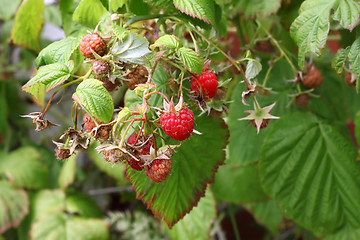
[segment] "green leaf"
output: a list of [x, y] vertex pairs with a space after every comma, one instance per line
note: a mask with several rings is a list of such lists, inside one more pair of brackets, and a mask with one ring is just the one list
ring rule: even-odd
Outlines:
[[360, 9], [360, 5], [353, 0], [307, 0], [300, 6], [300, 14], [291, 25], [290, 32], [292, 37], [296, 42], [299, 48], [299, 52], [298, 56], [299, 66], [302, 67], [304, 63], [305, 53], [312, 53], [318, 56], [321, 54], [321, 50], [325, 45], [330, 26], [330, 15], [332, 8], [334, 11], [334, 19], [339, 21], [342, 27], [352, 30], [357, 24], [359, 20]]
[[32, 239], [41, 240], [58, 240], [62, 239], [71, 240], [105, 240], [109, 239], [109, 235], [107, 226], [103, 221], [94, 219], [85, 219], [78, 217], [74, 216], [70, 216], [64, 213], [56, 213], [58, 214], [48, 215], [34, 222], [32, 226], [30, 234], [32, 237]]
[[[257, 165], [250, 165], [243, 167], [239, 167], [231, 163], [227, 160], [225, 163], [225, 166], [221, 166], [218, 172], [215, 177], [215, 181], [212, 185], [212, 190], [215, 196], [218, 201], [225, 201], [229, 203], [233, 203], [240, 204], [250, 202], [259, 201], [263, 201], [268, 200], [262, 189], [259, 178]], [[229, 182], [232, 182], [236, 184], [229, 185]]]
[[359, 21], [360, 11], [360, 4], [357, 2], [353, 0], [339, 0], [335, 3], [334, 7], [335, 11], [333, 16], [334, 20], [337, 20], [343, 28], [347, 28], [351, 31], [355, 28]]
[[129, 0], [111, 0], [110, 2], [110, 6], [112, 10], [113, 11], [117, 11], [118, 9], [123, 7], [123, 5]]
[[166, 228], [167, 231], [172, 240], [181, 240], [188, 239], [205, 240], [209, 239], [210, 229], [213, 222], [216, 218], [216, 203], [210, 189], [206, 189], [205, 197], [201, 198], [197, 206], [193, 208], [189, 214], [188, 214], [181, 220], [171, 229]]
[[31, 196], [31, 207], [32, 219], [36, 220], [45, 217], [45, 216], [57, 213], [64, 211], [65, 207], [65, 199], [66, 197], [64, 192], [58, 189], [54, 190], [44, 190], [36, 192], [35, 194]]
[[149, 43], [146, 38], [140, 35], [129, 32], [124, 42], [120, 41], [116, 42], [111, 52], [115, 56], [116, 60], [130, 63], [138, 64], [142, 64], [144, 63], [142, 59], [141, 58], [149, 53], [150, 53], [149, 47]]
[[254, 0], [250, 1], [246, 0], [239, 0], [236, 6], [236, 9], [240, 9], [240, 10], [244, 15], [246, 19], [254, 18], [258, 16], [265, 18], [272, 14], [276, 13], [280, 7], [281, 3], [281, 0]]
[[32, 86], [37, 83], [42, 83], [46, 85], [46, 92], [48, 92], [59, 85], [60, 85], [64, 82], [69, 78], [74, 67], [74, 62], [71, 61], [66, 64], [64, 63], [60, 63], [60, 62], [47, 65], [39, 68], [36, 75], [27, 82], [22, 88], [25, 89]]
[[62, 189], [65, 189], [74, 182], [76, 173], [76, 156], [78, 155], [73, 154], [69, 159], [65, 160], [64, 159], [63, 165], [61, 169], [60, 174], [58, 180], [59, 187]]
[[[223, 148], [225, 147], [227, 139], [227, 132], [222, 121], [208, 117], [196, 118], [196, 130], [202, 132], [202, 135], [192, 135], [189, 140], [183, 141], [180, 147], [176, 148], [176, 151], [172, 157], [172, 170], [170, 175], [164, 182], [158, 183], [154, 183], [147, 177], [143, 171], [139, 172], [130, 168], [127, 169], [127, 177], [132, 183], [137, 193], [137, 197], [143, 200], [156, 216], [164, 220], [170, 228], [195, 206], [201, 197], [204, 196], [207, 184], [212, 182], [216, 171], [219, 165], [223, 163], [224, 157], [224, 153]], [[170, 143], [175, 143], [171, 140]]]
[[300, 15], [295, 20], [292, 24], [290, 30], [290, 34], [297, 44], [299, 48], [298, 57], [298, 63], [301, 68], [304, 63], [305, 54], [310, 52], [316, 54], [314, 55], [319, 56], [321, 52], [320, 51], [325, 45], [330, 26], [329, 21], [330, 16], [330, 12], [336, 0], [308, 0], [303, 2], [300, 8]]
[[275, 200], [286, 217], [290, 218], [304, 227], [309, 229], [319, 236], [326, 237], [335, 233], [345, 239], [349, 233], [359, 232], [360, 227], [360, 218], [356, 213], [360, 211], [360, 190], [357, 186], [360, 181], [360, 169], [356, 159], [357, 154], [350, 140], [345, 138], [330, 125], [321, 121], [308, 113], [284, 116], [276, 123], [265, 141], [261, 151], [260, 170], [260, 177], [264, 190]]
[[32, 219], [35, 220], [41, 219], [47, 216], [64, 212], [74, 215], [81, 216], [87, 218], [87, 217], [94, 218], [102, 216], [101, 212], [98, 206], [91, 197], [83, 193], [74, 190], [70, 190], [65, 193], [64, 191], [57, 189], [53, 190], [43, 190], [38, 192], [32, 196], [31, 201], [31, 205]]
[[11, 38], [14, 43], [21, 46], [37, 51], [40, 49], [40, 46], [38, 38], [43, 23], [42, 14], [44, 10], [44, 0], [29, 0], [23, 2], [20, 7], [16, 15], [14, 25], [11, 32]]
[[252, 214], [255, 218], [257, 222], [266, 227], [270, 231], [273, 236], [278, 236], [279, 232], [280, 225], [283, 221], [282, 215], [274, 200], [268, 200], [270, 201], [255, 203], [249, 203], [245, 205], [245, 209], [246, 207]]
[[113, 114], [114, 108], [112, 98], [108, 91], [104, 88], [101, 81], [94, 79], [88, 79], [79, 84], [76, 91], [73, 95], [73, 99], [77, 102], [93, 116], [101, 122], [108, 123], [111, 119]]
[[332, 66], [338, 74], [341, 74], [345, 65], [345, 63], [347, 59], [350, 49], [351, 48], [348, 48], [344, 49], [339, 49], [336, 54], [332, 61]]
[[245, 75], [247, 79], [252, 79], [256, 77], [262, 69], [262, 67], [261, 63], [256, 60], [249, 60], [247, 65]]
[[165, 35], [157, 39], [155, 43], [151, 45], [151, 48], [160, 47], [162, 47], [172, 49], [176, 49], [180, 47], [180, 42], [178, 38], [176, 36], [172, 35]]
[[312, 98], [308, 105], [309, 110], [316, 114], [316, 115], [334, 122], [338, 121], [345, 122], [348, 117], [348, 107], [345, 107], [346, 105], [344, 101], [344, 94], [350, 95], [342, 92], [341, 89], [343, 89], [342, 83], [345, 82], [343, 78], [329, 68], [319, 68], [323, 77], [324, 81], [322, 85], [318, 90], [318, 94], [322, 97], [316, 98]]
[[6, 181], [0, 181], [0, 190], [1, 188], [0, 195], [0, 234], [4, 233], [8, 229], [12, 227], [17, 227], [24, 218], [29, 212], [29, 202], [27, 194], [24, 190], [18, 189], [8, 182]]
[[[260, 149], [263, 143], [264, 139], [272, 125], [277, 120], [271, 120], [266, 128], [261, 130], [258, 135], [256, 129], [249, 121], [237, 120], [248, 115], [245, 111], [253, 109], [253, 99], [248, 99], [247, 101], [248, 107], [242, 103], [242, 92], [247, 90], [244, 84], [238, 84], [233, 91], [232, 98], [233, 101], [230, 106], [230, 111], [227, 123], [230, 131], [230, 135], [228, 147], [229, 153], [228, 157], [231, 164], [238, 167], [247, 165], [258, 161], [260, 153], [259, 149]], [[289, 100], [288, 94], [290, 94], [289, 90], [282, 90], [276, 86], [284, 87], [291, 72], [287, 72], [283, 69], [287, 66], [285, 61], [279, 62], [275, 64], [270, 75], [269, 80], [270, 87], [279, 92], [268, 97], [267, 95], [257, 97], [261, 107], [267, 106], [275, 102], [276, 104], [272, 111], [273, 115], [281, 117], [284, 113], [292, 111], [292, 108], [288, 106]], [[291, 71], [288, 66], [287, 70]]]
[[348, 55], [348, 57], [351, 64], [351, 71], [355, 73], [360, 74], [360, 53], [359, 55], [360, 49], [360, 35], [354, 42], [351, 46]]
[[61, 0], [59, 4], [60, 9], [62, 18], [64, 32], [65, 32], [66, 36], [77, 36], [82, 35], [87, 33], [88, 28], [81, 24], [73, 21], [73, 14], [76, 8], [78, 7], [80, 0]]
[[35, 61], [35, 64], [38, 69], [40, 66], [47, 65], [60, 62], [63, 63], [67, 63], [71, 58], [71, 57], [74, 53], [79, 48], [81, 40], [81, 39], [80, 35], [79, 37], [68, 37], [59, 41], [54, 42], [49, 45], [41, 51]]
[[10, 19], [15, 14], [17, 9], [21, 2], [21, 0], [7, 1], [9, 0], [0, 0], [0, 6], [7, 6], [5, 7], [0, 8], [0, 19], [5, 21]]
[[102, 216], [101, 210], [99, 208], [95, 201], [89, 196], [81, 192], [73, 190], [69, 191], [67, 191], [66, 196], [66, 201], [65, 205], [66, 209], [66, 212], [74, 214], [87, 218], [101, 218]]
[[358, 111], [355, 116], [354, 118], [355, 130], [355, 136], [358, 143], [360, 143], [360, 111]]
[[38, 105], [43, 106], [44, 106], [45, 98], [45, 90], [46, 86], [43, 84], [39, 82], [29, 87], [25, 88], [23, 88], [23, 92], [24, 91], [31, 94], [32, 95], [34, 100]]
[[173, 2], [176, 8], [180, 10], [182, 12], [193, 17], [194, 18], [198, 18], [208, 23], [211, 23], [214, 27], [215, 23], [215, 16], [214, 1], [212, 0], [174, 0]]
[[118, 39], [118, 40], [122, 41], [123, 39], [126, 35], [125, 33], [128, 33], [125, 31], [127, 31], [126, 29], [117, 25], [113, 25], [112, 28], [113, 28], [113, 32]]
[[201, 74], [203, 66], [203, 61], [201, 58], [198, 53], [197, 53], [193, 50], [185, 47], [181, 47], [181, 48], [176, 49], [177, 54], [178, 54], [180, 59], [187, 69], [193, 73], [200, 74]]
[[110, 164], [111, 163], [105, 161], [102, 155], [97, 152], [94, 148], [94, 146], [90, 146], [92, 147], [89, 147], [88, 152], [90, 158], [100, 170], [115, 179], [119, 182], [123, 183], [128, 182], [126, 179], [125, 173], [126, 165], [124, 164], [114, 164], [116, 165]]
[[147, 3], [152, 6], [163, 7], [168, 7], [173, 6], [173, 1], [171, 0], [144, 0], [145, 3]]
[[40, 162], [41, 156], [39, 152], [35, 149], [31, 147], [23, 147], [14, 151], [9, 154], [4, 154], [0, 160], [0, 175], [4, 175], [16, 185], [16, 186], [29, 188], [33, 189], [44, 188], [48, 186], [48, 171], [46, 167]]
[[82, 0], [79, 4], [75, 11], [73, 15], [73, 21], [75, 21], [85, 25], [89, 27], [93, 27], [94, 28], [98, 23], [100, 19], [107, 11], [106, 9], [101, 2], [102, 1], [96, 0]]

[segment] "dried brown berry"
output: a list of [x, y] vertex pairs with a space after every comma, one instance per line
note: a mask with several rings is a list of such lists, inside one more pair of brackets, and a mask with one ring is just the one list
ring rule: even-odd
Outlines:
[[70, 157], [71, 156], [70, 151], [70, 149], [68, 149], [57, 147], [55, 151], [56, 153], [57, 158], [60, 159], [66, 159]]
[[297, 96], [296, 95], [295, 102], [299, 107], [306, 107], [310, 98], [311, 97], [307, 94], [301, 94]]
[[305, 87], [312, 88], [316, 88], [322, 85], [323, 81], [323, 78], [319, 70], [313, 65], [311, 65], [309, 71], [308, 70], [302, 82]]
[[109, 74], [111, 70], [111, 66], [110, 66], [109, 62], [106, 61], [102, 59], [101, 59], [94, 61], [92, 65], [92, 68], [94, 72], [97, 76], [105, 76]]
[[[263, 119], [263, 120], [260, 126], [260, 129], [266, 128], [268, 124], [270, 119]], [[254, 119], [250, 121], [252, 122], [251, 123], [256, 127], [256, 124]]]
[[347, 72], [345, 76], [345, 80], [348, 85], [354, 87], [352, 86], [356, 86], [356, 77], [354, 77], [353, 73], [349, 72]]
[[129, 81], [125, 81], [126, 84], [129, 89], [134, 90], [137, 84], [145, 83], [147, 80], [148, 76], [148, 72], [146, 68], [143, 66], [139, 65], [129, 73], [126, 77]]
[[102, 152], [104, 159], [108, 162], [113, 163], [115, 164], [120, 162], [124, 160], [129, 156], [124, 153], [119, 149], [118, 148], [114, 148], [112, 149], [106, 150]]
[[103, 82], [103, 85], [108, 92], [112, 92], [116, 87], [120, 85], [120, 82], [117, 80], [116, 79], [114, 84], [108, 77], [102, 77], [98, 79]]

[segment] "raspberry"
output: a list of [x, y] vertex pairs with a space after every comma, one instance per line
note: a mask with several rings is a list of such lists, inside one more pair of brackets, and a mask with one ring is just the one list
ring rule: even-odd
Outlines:
[[114, 84], [108, 77], [99, 77], [99, 80], [103, 82], [103, 85], [108, 92], [112, 92], [118, 85], [119, 87], [120, 82], [117, 80], [116, 79]]
[[92, 68], [94, 72], [97, 76], [103, 76], [108, 75], [111, 69], [111, 68], [110, 64], [106, 61], [102, 59], [100, 59], [95, 61], [94, 61], [92, 65]]
[[[263, 120], [260, 126], [260, 129], [266, 128], [269, 122], [269, 119], [263, 119]], [[251, 123], [256, 127], [256, 124], [254, 119], [250, 121], [252, 122]]]
[[192, 110], [189, 109], [185, 107], [183, 107], [178, 111], [172, 111], [165, 113], [163, 113], [160, 117], [160, 121], [161, 127], [167, 135], [171, 137], [172, 139], [180, 141], [184, 140], [188, 138], [192, 132], [194, 127], [194, 118]]
[[[211, 73], [204, 73], [196, 79], [195, 77], [192, 78], [191, 83], [191, 90], [194, 91], [203, 96], [204, 100], [209, 100], [215, 96], [217, 89], [218, 83], [217, 78], [215, 74], [210, 72]], [[200, 83], [200, 88], [199, 86]]]
[[316, 88], [322, 85], [323, 79], [323, 78], [319, 70], [313, 65], [311, 65], [310, 69], [307, 73], [305, 77], [302, 82], [305, 87], [312, 88]]
[[356, 77], [354, 80], [354, 77], [352, 73], [351, 72], [347, 72], [345, 76], [345, 80], [348, 85], [354, 87], [352, 86], [356, 86]]
[[121, 150], [115, 148], [113, 149], [106, 150], [102, 152], [104, 158], [107, 162], [116, 164], [117, 163], [121, 162], [123, 159], [129, 157], [125, 155]]
[[302, 94], [298, 95], [295, 99], [295, 103], [300, 107], [306, 107], [310, 98], [311, 97], [307, 94]]
[[[96, 127], [96, 125], [91, 117], [86, 113], [85, 112], [83, 119], [84, 123], [85, 123], [84, 125], [88, 133], [92, 131], [92, 129]], [[104, 123], [102, 122], [98, 123], [100, 124]]]
[[89, 34], [83, 37], [80, 44], [80, 50], [83, 56], [84, 56], [87, 58], [94, 59], [95, 57], [91, 50], [91, 49], [99, 55], [102, 56], [104, 55], [107, 49], [107, 47], [103, 39], [96, 33], [92, 34]]
[[171, 159], [154, 159], [150, 165], [151, 166], [145, 166], [145, 172], [148, 178], [157, 183], [166, 180], [166, 179], [169, 175], [171, 171], [172, 166], [172, 162]]
[[148, 76], [148, 72], [146, 68], [144, 66], [138, 65], [136, 68], [131, 71], [126, 77], [129, 81], [125, 81], [125, 83], [129, 89], [134, 90], [137, 84], [145, 83], [147, 80]]
[[70, 149], [68, 149], [57, 147], [55, 151], [56, 151], [56, 155], [58, 159], [66, 159], [70, 157], [71, 155], [70, 153]]
[[[135, 142], [138, 134], [136, 131], [129, 136], [127, 142], [132, 148], [135, 152], [135, 156], [149, 155], [150, 153], [150, 148], [155, 146], [156, 143], [154, 143], [153, 138], [149, 138], [145, 136], [140, 136], [137, 142]], [[134, 169], [140, 171], [144, 169], [143, 164], [145, 164], [141, 161], [138, 161], [133, 158], [129, 159], [128, 160], [128, 164]]]

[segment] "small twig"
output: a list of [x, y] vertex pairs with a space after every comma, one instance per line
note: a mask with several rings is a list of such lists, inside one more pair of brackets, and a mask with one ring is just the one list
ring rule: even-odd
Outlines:
[[130, 192], [134, 191], [131, 186], [121, 186], [117, 187], [112, 187], [100, 189], [93, 190], [89, 190], [87, 193], [92, 196], [95, 195], [99, 195], [115, 193], [124, 192]]

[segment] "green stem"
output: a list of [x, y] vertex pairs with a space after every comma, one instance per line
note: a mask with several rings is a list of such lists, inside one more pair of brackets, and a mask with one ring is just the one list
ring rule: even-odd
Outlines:
[[236, 240], [241, 240], [241, 239], [238, 229], [236, 219], [234, 214], [234, 210], [231, 204], [230, 206], [229, 204], [228, 209], [229, 215], [230, 217], [234, 232]]
[[296, 67], [293, 64], [289, 57], [282, 48], [279, 43], [269, 32], [266, 28], [265, 29], [257, 19], [256, 22], [264, 31], [269, 37], [274, 44], [280, 52], [281, 56], [284, 56], [287, 61], [294, 71], [296, 72], [298, 71]]

